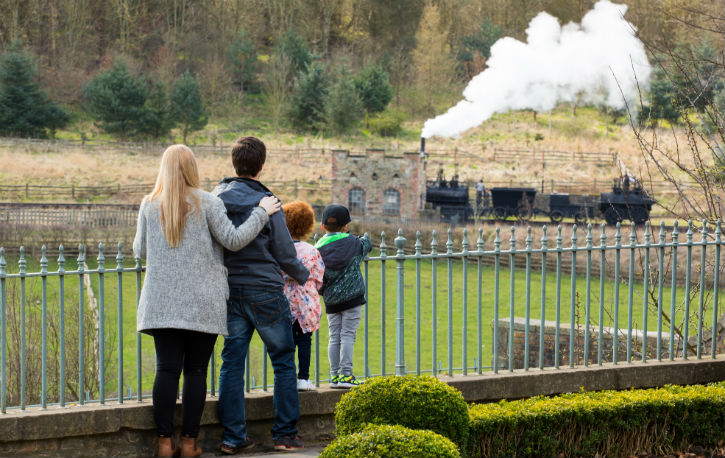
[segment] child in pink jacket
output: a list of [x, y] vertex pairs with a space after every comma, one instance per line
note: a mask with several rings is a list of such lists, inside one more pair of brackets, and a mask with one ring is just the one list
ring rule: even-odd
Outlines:
[[298, 381], [297, 386], [300, 391], [315, 391], [314, 383], [309, 380], [309, 371], [311, 355], [311, 334], [319, 328], [321, 312], [321, 304], [318, 292], [322, 285], [324, 272], [324, 264], [318, 250], [305, 241], [312, 233], [314, 229], [314, 211], [308, 203], [300, 201], [296, 201], [282, 206], [289, 232], [294, 242], [298, 258], [310, 273], [308, 280], [304, 285], [300, 285], [293, 279], [283, 273], [285, 283], [284, 292], [290, 303], [291, 314], [294, 321], [293, 326], [294, 341], [298, 351]]

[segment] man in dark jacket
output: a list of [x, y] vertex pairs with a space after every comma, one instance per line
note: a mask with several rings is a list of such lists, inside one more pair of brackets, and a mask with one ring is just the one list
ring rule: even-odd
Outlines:
[[326, 233], [315, 245], [320, 253], [325, 265], [322, 293], [328, 319], [330, 340], [328, 350], [331, 371], [330, 388], [352, 388], [362, 384], [354, 376], [352, 367], [354, 343], [357, 329], [361, 318], [362, 305], [366, 303], [364, 282], [360, 270], [360, 264], [371, 249], [371, 243], [368, 238], [351, 236], [347, 231], [347, 226], [351, 220], [348, 208], [338, 204], [331, 204], [324, 209], [322, 217], [322, 226]]
[[[295, 350], [289, 304], [283, 292], [282, 270], [302, 285], [306, 282], [309, 272], [296, 257], [296, 250], [287, 228], [283, 211], [272, 216], [255, 240], [238, 252], [224, 251], [224, 262], [227, 269], [230, 292], [227, 314], [228, 335], [224, 340], [219, 385], [219, 417], [224, 428], [221, 451], [226, 454], [234, 454], [255, 444], [247, 435], [244, 405], [244, 366], [253, 333], [256, 329], [267, 348], [274, 370], [274, 422], [272, 433], [275, 450], [293, 450], [303, 447], [297, 433], [296, 423], [299, 419], [299, 400], [297, 390], [297, 378], [294, 360]], [[232, 150], [233, 164], [238, 177], [224, 179], [213, 192], [224, 201], [229, 218], [237, 227], [245, 220], [261, 197], [273, 194], [258, 180], [266, 158], [266, 147], [258, 138], [246, 137], [238, 140]]]

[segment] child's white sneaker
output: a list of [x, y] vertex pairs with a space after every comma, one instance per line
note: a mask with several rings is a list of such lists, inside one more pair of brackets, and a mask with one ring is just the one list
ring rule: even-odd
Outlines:
[[314, 383], [309, 380], [303, 379], [299, 379], [297, 383], [297, 390], [300, 391], [315, 391], [316, 389]]

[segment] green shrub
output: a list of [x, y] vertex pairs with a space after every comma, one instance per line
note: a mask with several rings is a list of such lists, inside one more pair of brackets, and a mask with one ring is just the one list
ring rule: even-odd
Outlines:
[[460, 458], [460, 454], [453, 443], [448, 439], [431, 431], [415, 430], [400, 426], [378, 425], [368, 425], [363, 431], [338, 438], [323, 450], [319, 458]]
[[468, 409], [461, 393], [443, 382], [429, 376], [407, 376], [403, 377], [379, 377], [368, 381], [363, 385], [345, 394], [337, 405], [335, 417], [338, 435], [350, 434], [362, 430], [367, 423], [376, 424], [399, 425], [414, 429], [428, 429], [446, 437], [458, 445], [460, 450], [465, 450], [469, 426]]
[[550, 398], [540, 397], [516, 401], [477, 405], [470, 407], [471, 429], [471, 456], [479, 457], [576, 456], [631, 456], [643, 451], [658, 455], [667, 455], [676, 450], [685, 450], [691, 443], [712, 448], [725, 438], [725, 384], [706, 386], [667, 386], [659, 389], [597, 392], [568, 394]]
[[368, 123], [372, 132], [382, 136], [397, 136], [402, 130], [402, 124], [405, 118], [405, 117], [401, 112], [394, 110], [386, 110], [386, 111], [379, 113], [368, 119]]

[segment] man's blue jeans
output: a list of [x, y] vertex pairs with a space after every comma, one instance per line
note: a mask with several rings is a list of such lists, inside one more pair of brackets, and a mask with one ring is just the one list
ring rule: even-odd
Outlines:
[[274, 424], [271, 431], [273, 438], [297, 434], [296, 424], [299, 419], [299, 403], [296, 372], [294, 359], [295, 349], [289, 304], [282, 289], [276, 291], [242, 288], [230, 288], [227, 315], [228, 336], [224, 340], [219, 385], [219, 417], [224, 428], [222, 443], [236, 447], [247, 439], [244, 396], [244, 365], [253, 333], [256, 329], [267, 348], [274, 370]]

